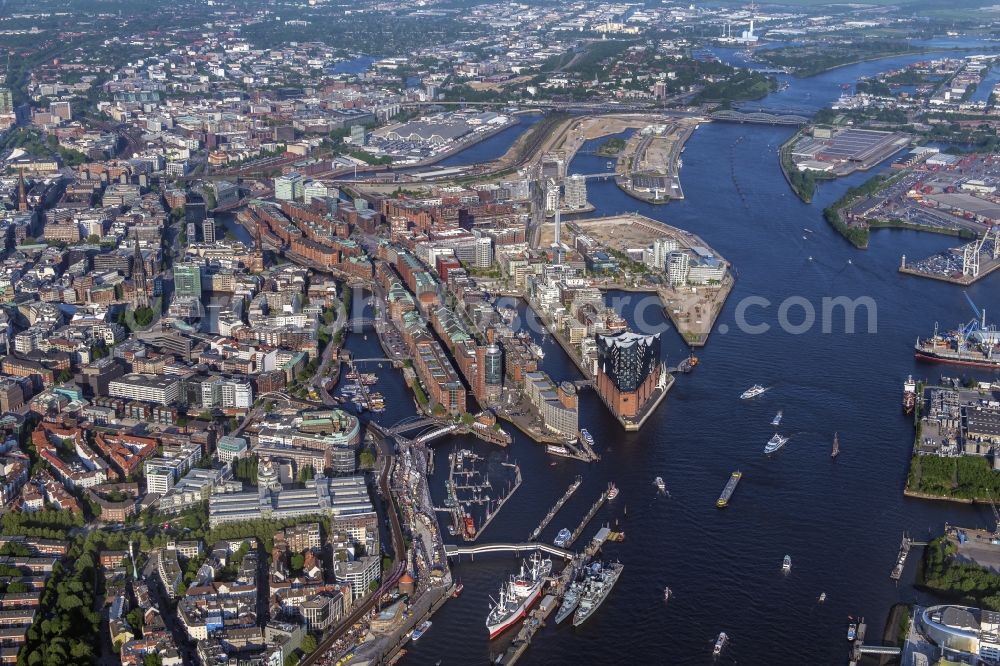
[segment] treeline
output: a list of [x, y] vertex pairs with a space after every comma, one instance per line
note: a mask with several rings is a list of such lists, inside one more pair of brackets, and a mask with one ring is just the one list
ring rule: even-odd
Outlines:
[[908, 43], [903, 41], [866, 39], [839, 43], [788, 47], [759, 51], [757, 57], [770, 64], [779, 67], [791, 68], [797, 76], [808, 77], [852, 62], [886, 56], [913, 52], [914, 48]]
[[92, 532], [85, 540], [77, 539], [71, 544], [65, 563], [56, 564], [43, 592], [40, 609], [35, 622], [27, 631], [25, 644], [18, 655], [18, 666], [87, 666], [98, 662], [99, 648], [100, 613], [94, 609], [97, 583], [96, 563], [105, 540], [101, 532]]
[[922, 578], [922, 585], [940, 595], [952, 597], [956, 602], [1000, 612], [1000, 576], [985, 568], [975, 564], [959, 562], [955, 560], [957, 549], [956, 545], [945, 537], [933, 540], [924, 550]]
[[979, 456], [964, 456], [953, 458], [913, 455], [907, 482], [907, 490], [943, 497], [970, 500], [984, 500], [1000, 495], [1000, 473], [995, 472], [987, 459]]
[[248, 484], [256, 486], [257, 482], [259, 463], [257, 455], [252, 455], [244, 457], [238, 458], [232, 463], [232, 467], [234, 478]]
[[888, 184], [888, 179], [877, 174], [861, 185], [849, 188], [842, 197], [824, 210], [824, 219], [856, 247], [860, 249], [867, 248], [870, 238], [870, 230], [867, 222], [852, 224], [845, 221], [840, 214], [840, 210], [848, 206], [858, 199], [873, 195]]
[[712, 83], [704, 87], [695, 98], [695, 102], [712, 101], [719, 100], [725, 103], [735, 101], [760, 99], [777, 89], [777, 82], [772, 78], [758, 72], [744, 71], [735, 74], [725, 80]]
[[65, 539], [68, 529], [75, 527], [82, 527], [85, 523], [83, 513], [64, 510], [45, 510], [34, 512], [7, 512], [0, 519], [0, 525], [4, 534], [29, 536], [38, 538]]

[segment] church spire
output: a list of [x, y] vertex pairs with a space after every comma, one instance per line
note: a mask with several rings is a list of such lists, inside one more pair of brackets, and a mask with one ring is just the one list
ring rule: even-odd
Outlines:
[[147, 283], [146, 267], [144, 258], [140, 249], [138, 239], [135, 239], [132, 273], [132, 277], [134, 290], [133, 301], [133, 308], [136, 309], [140, 307], [149, 307]]
[[18, 196], [18, 211], [23, 212], [27, 212], [29, 209], [26, 192], [23, 168], [19, 168]]

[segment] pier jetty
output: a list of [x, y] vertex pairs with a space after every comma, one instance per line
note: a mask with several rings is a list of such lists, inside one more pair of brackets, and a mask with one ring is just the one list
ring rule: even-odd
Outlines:
[[896, 562], [890, 575], [890, 580], [899, 581], [902, 575], [909, 552], [913, 541], [904, 533], [899, 549]]
[[602, 492], [578, 526], [574, 531], [566, 544], [567, 547], [572, 545], [578, 539], [582, 532], [607, 500], [610, 488]]
[[528, 539], [528, 541], [535, 541], [541, 532], [548, 526], [551, 521], [568, 500], [572, 496], [582, 483], [582, 476], [577, 476], [573, 483], [572, 482], [566, 491], [549, 511], [538, 526], [534, 529]]

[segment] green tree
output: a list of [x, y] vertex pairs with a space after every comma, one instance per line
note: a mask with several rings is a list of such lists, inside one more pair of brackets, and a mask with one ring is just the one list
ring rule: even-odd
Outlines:
[[155, 315], [154, 311], [151, 308], [143, 306], [138, 308], [134, 311], [134, 319], [137, 325], [141, 327], [146, 327], [152, 322]]
[[310, 633], [303, 637], [301, 647], [304, 653], [308, 655], [313, 653], [317, 648], [317, 642], [315, 637]]
[[294, 553], [290, 558], [290, 568], [294, 571], [301, 571], [304, 566], [304, 555], [301, 553]]

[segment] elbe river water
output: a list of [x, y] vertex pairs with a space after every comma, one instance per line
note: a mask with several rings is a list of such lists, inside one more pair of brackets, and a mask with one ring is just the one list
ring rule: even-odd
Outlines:
[[[725, 630], [732, 639], [720, 663], [845, 664], [847, 616], [866, 616], [871, 636], [879, 636], [892, 603], [921, 599], [911, 585], [921, 552], [915, 551], [899, 586], [888, 580], [903, 529], [919, 537], [940, 530], [944, 522], [993, 528], [989, 509], [905, 499], [903, 494], [914, 428], [901, 411], [901, 386], [907, 375], [935, 379], [942, 374], [969, 376], [968, 370], [915, 363], [911, 350], [916, 337], [931, 333], [935, 320], [948, 327], [973, 316], [960, 287], [897, 273], [901, 254], [915, 259], [955, 244], [954, 238], [906, 231], [877, 231], [866, 251], [855, 250], [822, 220], [822, 208], [887, 166], [821, 185], [813, 205], [804, 205], [791, 193], [778, 168], [777, 147], [795, 130], [785, 127], [705, 123], [688, 140], [681, 175], [686, 200], [662, 206], [647, 205], [625, 195], [613, 182], [588, 182], [589, 196], [598, 216], [633, 210], [696, 233], [737, 267], [739, 278], [694, 372], [682, 376], [640, 433], [625, 434], [592, 391], [581, 393], [581, 424], [594, 434], [603, 460], [592, 465], [553, 457], [521, 434], [503, 454], [521, 465], [525, 483], [480, 538], [481, 542], [523, 541], [578, 473], [585, 482], [541, 536], [548, 543], [561, 527], [573, 528], [602, 489], [613, 480], [622, 493], [600, 511], [579, 543], [585, 543], [602, 523], [619, 524], [627, 540], [606, 545], [602, 555], [626, 565], [616, 588], [596, 614], [580, 628], [549, 625], [538, 633], [522, 660], [523, 664], [700, 664], [710, 662], [714, 636]], [[491, 643], [484, 625], [490, 599], [519, 562], [512, 556], [495, 555], [457, 562], [452, 571], [464, 584], [464, 595], [445, 604], [419, 643], [409, 645], [405, 664], [482, 664], [506, 648], [514, 632]], [[755, 105], [818, 109], [838, 97], [842, 83], [930, 56], [923, 54], [857, 64], [806, 79], [788, 79], [790, 86]], [[863, 308], [854, 334], [846, 334], [842, 310], [829, 317], [831, 332], [822, 330], [823, 298], [872, 298], [876, 331], [869, 334]], [[377, 388], [386, 395], [389, 411], [374, 418], [389, 425], [413, 413], [413, 402], [398, 373], [382, 371]], [[487, 455], [497, 449], [466, 437], [438, 440], [432, 492], [438, 505], [443, 501], [449, 451], [466, 446]], [[496, 157], [523, 130], [503, 132], [451, 159], [456, 163]], [[800, 334], [780, 330], [779, 304], [792, 297], [800, 300], [787, 317], [798, 325], [806, 302], [816, 310], [816, 324]], [[664, 326], [663, 350], [673, 365], [687, 353], [683, 342], [655, 308], [649, 308], [646, 323]], [[560, 349], [549, 340], [543, 366], [556, 380], [579, 375]], [[735, 312], [748, 297], [764, 298], [772, 305], [750, 308], [747, 320], [771, 326], [765, 334], [742, 333]], [[1000, 315], [995, 276], [967, 289], [976, 304]], [[780, 431], [792, 438], [784, 449], [769, 459], [761, 450], [775, 429], [769, 423], [777, 410], [785, 411]], [[360, 356], [381, 356], [374, 333], [350, 335], [347, 345]], [[744, 474], [728, 509], [719, 511], [714, 503], [732, 471]], [[604, 158], [580, 153], [570, 172], [603, 172]], [[757, 400], [741, 401], [738, 394], [756, 382], [773, 388]], [[658, 497], [652, 482], [656, 475], [664, 477], [672, 497]], [[839, 431], [842, 453], [835, 462], [829, 456], [834, 431]], [[780, 573], [785, 553], [794, 561], [790, 575]], [[674, 590], [669, 605], [661, 600], [665, 584]], [[815, 603], [825, 590], [826, 604]]]

